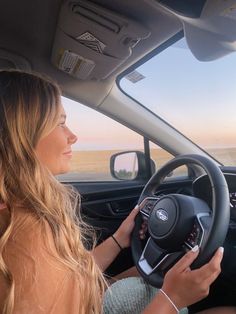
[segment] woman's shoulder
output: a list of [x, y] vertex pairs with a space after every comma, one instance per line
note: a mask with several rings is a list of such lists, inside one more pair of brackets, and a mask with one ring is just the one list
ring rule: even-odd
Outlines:
[[42, 220], [34, 211], [27, 208], [20, 207], [16, 207], [14, 210], [12, 218], [13, 220], [13, 227], [15, 230], [16, 231], [20, 231], [22, 228], [25, 231], [29, 229], [37, 230], [41, 228], [42, 224]]
[[[24, 225], [26, 226], [32, 222], [37, 223], [39, 219], [38, 218], [34, 211], [24, 207], [20, 206], [14, 206], [12, 213], [12, 218], [14, 222], [14, 224], [17, 224], [23, 221], [25, 222]], [[10, 211], [8, 207], [3, 203], [0, 203], [0, 213], [1, 219], [2, 221], [7, 220], [10, 218]]]
[[52, 231], [50, 227], [45, 218], [41, 218], [31, 210], [25, 208], [15, 209], [12, 219], [13, 217], [12, 229], [9, 237], [6, 243], [5, 250], [5, 257], [9, 264], [15, 264], [17, 259], [20, 258], [22, 263], [29, 265], [34, 268], [36, 264], [38, 268], [41, 263], [45, 268], [48, 263], [55, 265], [60, 268], [58, 261], [58, 254], [56, 248]]
[[[9, 238], [4, 249], [4, 260], [14, 279], [15, 283], [15, 308], [17, 313], [35, 312], [50, 313], [55, 304], [63, 302], [60, 306], [63, 308], [66, 296], [70, 300], [76, 277], [72, 276], [72, 272], [60, 260], [55, 247], [51, 228], [44, 218], [41, 218], [32, 211], [24, 208], [15, 209], [13, 216], [13, 227]], [[5, 279], [0, 277], [0, 290], [5, 287]], [[1, 290], [0, 292], [0, 310], [1, 308]]]
[[11, 214], [10, 211], [6, 205], [0, 203], [0, 236], [4, 236], [3, 235], [10, 224], [11, 226], [11, 230], [10, 234], [11, 234], [10, 238], [16, 234], [21, 233], [27, 233], [29, 230], [34, 229], [35, 233], [37, 233], [41, 227], [40, 226], [40, 219], [30, 210], [25, 208], [19, 207], [14, 208], [13, 212]]
[[[25, 251], [30, 251], [34, 256], [34, 254], [38, 255], [41, 249], [47, 250], [47, 246], [54, 250], [54, 242], [52, 232], [50, 227], [45, 218], [39, 216], [34, 211], [27, 208], [16, 207], [12, 214], [11, 221], [12, 219], [10, 235], [7, 242], [6, 247], [7, 249], [14, 248], [18, 250], [20, 248]], [[9, 212], [5, 211], [1, 211], [1, 220], [3, 224], [7, 225], [10, 221], [10, 216]]]

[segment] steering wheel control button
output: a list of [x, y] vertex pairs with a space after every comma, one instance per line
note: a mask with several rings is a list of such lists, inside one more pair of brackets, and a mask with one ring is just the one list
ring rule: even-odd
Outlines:
[[203, 234], [203, 229], [199, 222], [200, 221], [196, 218], [194, 222], [192, 230], [190, 234], [189, 234], [187, 239], [185, 243], [190, 249], [194, 247], [196, 245], [200, 245]]
[[141, 209], [140, 210], [140, 211], [143, 215], [145, 219], [145, 216], [147, 219], [150, 215], [150, 214], [159, 198], [150, 198], [152, 197], [144, 199], [144, 201], [139, 205]]

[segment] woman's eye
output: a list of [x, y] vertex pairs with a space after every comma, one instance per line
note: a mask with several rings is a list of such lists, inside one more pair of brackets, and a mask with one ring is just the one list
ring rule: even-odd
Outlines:
[[66, 123], [65, 122], [61, 122], [60, 124], [59, 122], [59, 126], [64, 127], [66, 127]]

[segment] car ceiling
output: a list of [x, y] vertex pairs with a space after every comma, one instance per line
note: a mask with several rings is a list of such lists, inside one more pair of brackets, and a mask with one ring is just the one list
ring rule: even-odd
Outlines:
[[182, 29], [182, 24], [178, 18], [162, 8], [158, 9], [153, 7], [147, 0], [121, 0], [117, 1], [103, 0], [94, 0], [93, 3], [102, 7], [116, 12], [121, 15], [138, 22], [150, 31], [150, 36], [137, 44], [133, 50], [132, 55], [111, 74], [107, 78], [94, 80], [95, 79], [80, 80], [62, 72], [52, 65], [51, 58], [52, 48], [60, 10], [63, 1], [59, 0], [23, 0], [19, 1], [7, 0], [2, 0], [0, 4], [0, 67], [9, 67], [12, 63], [18, 63], [23, 68], [47, 74], [57, 80], [61, 87], [64, 95], [88, 105], [93, 106], [99, 105], [107, 96], [115, 81], [116, 76], [128, 67], [137, 61], [149, 52], [171, 37]]

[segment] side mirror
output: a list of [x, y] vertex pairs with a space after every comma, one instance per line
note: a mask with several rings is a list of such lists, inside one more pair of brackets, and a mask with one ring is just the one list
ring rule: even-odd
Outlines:
[[[112, 155], [110, 161], [110, 167], [111, 175], [115, 178], [119, 180], [149, 179], [149, 174], [148, 167], [146, 163], [146, 158], [144, 153], [140, 151], [124, 151], [126, 152], [122, 152]], [[153, 160], [151, 160], [151, 174], [155, 172], [155, 164]]]

